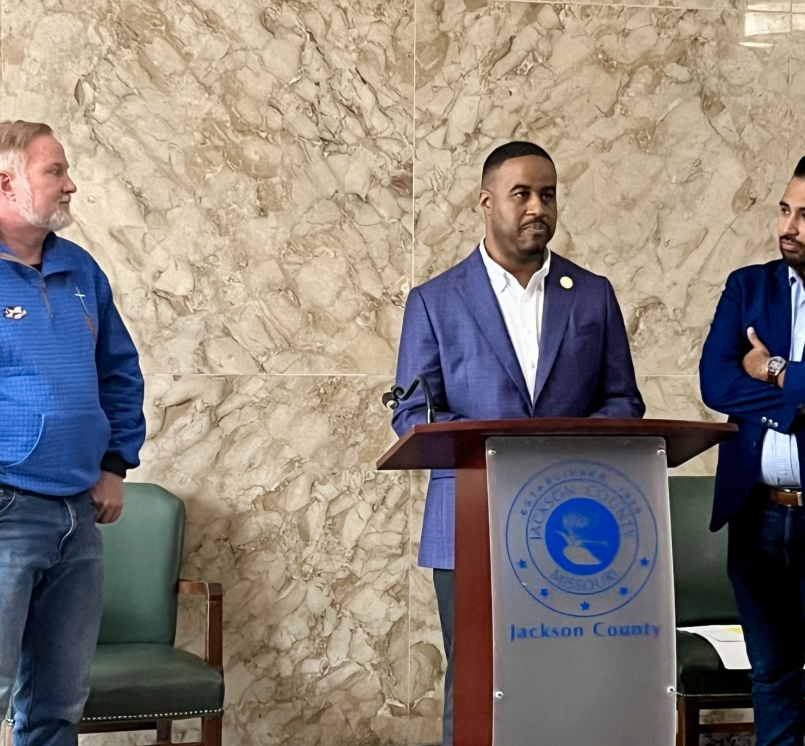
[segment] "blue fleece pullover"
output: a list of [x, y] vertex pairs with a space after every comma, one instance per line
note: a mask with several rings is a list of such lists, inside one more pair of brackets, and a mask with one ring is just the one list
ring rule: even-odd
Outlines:
[[102, 461], [112, 465], [104, 469], [119, 472], [139, 464], [138, 453], [144, 440], [143, 385], [136, 349], [114, 304], [108, 278], [88, 253], [75, 244], [52, 234], [45, 239], [41, 272], [21, 262], [8, 248], [0, 244], [0, 484], [53, 496], [73, 495], [93, 487], [100, 477]]

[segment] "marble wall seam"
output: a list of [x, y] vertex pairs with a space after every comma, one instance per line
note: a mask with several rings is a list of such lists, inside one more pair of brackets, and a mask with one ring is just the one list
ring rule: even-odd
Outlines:
[[[787, 74], [789, 91], [791, 91], [793, 84], [793, 54], [790, 54], [788, 58], [788, 67]], [[786, 142], [786, 163], [793, 168], [793, 164], [791, 163], [792, 151], [792, 139], [790, 135]], [[789, 106], [789, 118], [793, 119], [794, 115], [793, 109]], [[793, 0], [792, 3], [792, 11], [791, 15], [793, 19]]]
[[0, 0], [0, 106], [2, 106], [2, 98], [5, 91], [5, 6], [6, 0]]
[[[333, 378], [356, 379], [385, 377], [381, 374], [365, 373], [347, 373], [341, 372], [293, 373], [270, 372], [258, 373], [232, 373], [222, 372], [218, 373], [200, 372], [187, 373], [177, 372], [150, 372], [144, 374], [151, 377], [166, 376], [179, 376], [187, 378], [200, 377], [216, 378], [223, 377], [243, 377], [268, 379], [273, 378]], [[392, 380], [393, 376], [389, 374], [388, 379]]]
[[[646, 8], [654, 10], [676, 10], [680, 9], [680, 5], [671, 3], [667, 4], [660, 3], [656, 4], [649, 3], [629, 2], [586, 2], [583, 0], [564, 0], [559, 3], [548, 0], [488, 0], [488, 5], [508, 5], [517, 4], [550, 5], [582, 6], [597, 7], [601, 6], [622, 8], [629, 9]], [[692, 11], [701, 10], [713, 10], [712, 5], [699, 5], [686, 3], [683, 9]]]
[[420, 0], [413, 0], [414, 50], [412, 63], [413, 69], [413, 79], [412, 108], [413, 119], [412, 138], [412, 196], [412, 251], [410, 268], [411, 272], [409, 290], [417, 285], [416, 278], [416, 200], [417, 160], [416, 156], [417, 148], [417, 76], [418, 36], [417, 10]]
[[[411, 224], [409, 277], [407, 289], [409, 293], [415, 283], [416, 231], [416, 200], [413, 188], [416, 178], [416, 95], [417, 13], [417, 0], [413, 0], [411, 5], [413, 32], [413, 52], [411, 61], [412, 71], [411, 116], [412, 123], [411, 136], [411, 176], [412, 180], [410, 220]], [[414, 487], [412, 474], [407, 473], [409, 518], [408, 525], [408, 543], [407, 550], [409, 571], [408, 578], [407, 612], [408, 616], [406, 662], [407, 678], [406, 717], [407, 721], [406, 734], [406, 741], [412, 744], [412, 711], [413, 707], [411, 673], [412, 657], [411, 652], [413, 643], [411, 617], [412, 592], [411, 568], [417, 562], [413, 552], [414, 543], [412, 531], [411, 520]], [[396, 378], [392, 376], [392, 385], [396, 383]]]
[[643, 376], [647, 379], [665, 378], [669, 379], [678, 378], [683, 378], [694, 379], [699, 376], [696, 374], [664, 374], [646, 373], [642, 373], [638, 369], [635, 374], [639, 377]]

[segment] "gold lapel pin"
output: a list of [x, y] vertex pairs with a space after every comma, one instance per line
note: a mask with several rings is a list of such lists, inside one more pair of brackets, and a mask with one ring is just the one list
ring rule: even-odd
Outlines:
[[573, 286], [573, 280], [567, 276], [563, 276], [560, 280], [560, 285], [564, 288], [570, 290]]

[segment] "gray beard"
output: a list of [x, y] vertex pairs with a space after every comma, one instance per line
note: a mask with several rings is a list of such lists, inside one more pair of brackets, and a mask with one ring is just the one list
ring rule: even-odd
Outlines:
[[51, 215], [42, 215], [35, 212], [32, 207], [30, 198], [23, 202], [18, 202], [17, 206], [20, 216], [33, 227], [55, 232], [66, 228], [73, 223], [73, 218], [71, 214], [68, 210], [56, 209]]

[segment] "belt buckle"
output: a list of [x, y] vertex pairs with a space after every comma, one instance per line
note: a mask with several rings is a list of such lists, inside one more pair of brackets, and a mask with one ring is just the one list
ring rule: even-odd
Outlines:
[[803, 507], [803, 492], [800, 490], [783, 489], [779, 490], [779, 491], [796, 496], [796, 505], [799, 507]]

